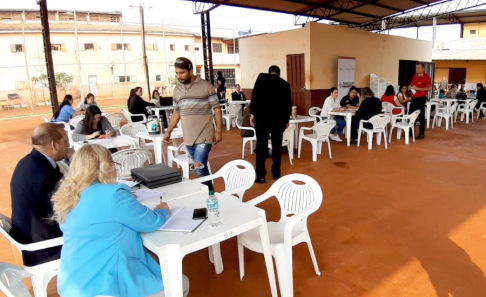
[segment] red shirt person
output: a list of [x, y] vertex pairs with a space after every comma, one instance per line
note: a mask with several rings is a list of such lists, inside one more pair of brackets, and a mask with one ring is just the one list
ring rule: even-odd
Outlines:
[[412, 92], [412, 100], [410, 108], [410, 113], [420, 109], [420, 113], [418, 119], [420, 123], [419, 132], [419, 136], [415, 139], [423, 139], [425, 130], [425, 107], [427, 99], [428, 92], [432, 90], [432, 84], [430, 76], [425, 73], [424, 64], [419, 62], [416, 66], [416, 73], [412, 80], [410, 88]]
[[[383, 102], [387, 102], [395, 106], [396, 107], [404, 107], [400, 102], [395, 94], [394, 88], [392, 85], [388, 85], [386, 89], [385, 94], [381, 97], [381, 101]], [[400, 109], [396, 108], [398, 109], [393, 109], [392, 113], [395, 115], [401, 114], [402, 113], [402, 109]]]

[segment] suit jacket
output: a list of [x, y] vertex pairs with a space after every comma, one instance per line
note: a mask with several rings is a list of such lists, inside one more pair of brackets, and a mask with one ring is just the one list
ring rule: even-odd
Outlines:
[[[50, 219], [53, 213], [51, 197], [63, 175], [58, 168], [53, 168], [48, 159], [34, 148], [30, 154], [21, 159], [17, 165], [13, 174], [10, 186], [11, 194], [12, 216], [12, 223], [11, 236], [20, 243], [33, 243], [59, 237], [63, 235], [57, 223]], [[24, 266], [32, 266], [58, 259], [60, 256], [61, 246], [38, 251], [31, 252], [25, 251], [22, 253]]]
[[251, 104], [251, 114], [255, 115], [256, 126], [269, 127], [283, 127], [288, 123], [290, 118], [292, 105], [291, 100], [291, 91], [289, 83], [284, 80], [278, 75], [272, 74], [261, 73], [256, 80], [252, 93]]
[[245, 95], [244, 93], [240, 91], [239, 93], [235, 91], [235, 92], [232, 93], [232, 100], [235, 101], [245, 101], [247, 100]]
[[[138, 95], [135, 95], [129, 99], [128, 102], [128, 109], [130, 113], [135, 114], [144, 114], [148, 117], [150, 115], [146, 108], [146, 107], [151, 106], [155, 106], [155, 104], [154, 103], [150, 103], [146, 101]], [[136, 122], [137, 121], [142, 121], [142, 117], [132, 117], [132, 121]]]
[[165, 209], [152, 210], [138, 202], [132, 194], [128, 186], [120, 184], [102, 184], [97, 181], [82, 191], [79, 204], [69, 212], [65, 223], [60, 225], [64, 233], [64, 243], [58, 275], [58, 291], [61, 296], [72, 297], [90, 297], [99, 295], [136, 297], [149, 296], [163, 290], [163, 286], [160, 266], [155, 262], [144, 248], [139, 232], [153, 232], [162, 226], [171, 214]]

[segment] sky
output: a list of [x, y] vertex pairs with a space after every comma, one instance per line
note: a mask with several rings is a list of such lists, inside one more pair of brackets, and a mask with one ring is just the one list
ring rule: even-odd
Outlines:
[[[130, 9], [131, 5], [138, 6], [141, 2], [145, 8], [145, 25], [160, 25], [178, 28], [200, 33], [200, 15], [193, 15], [193, 5], [192, 1], [172, 0], [97, 0], [84, 0], [80, 1], [66, 0], [47, 0], [49, 9], [78, 10], [117, 11], [123, 11], [123, 22], [134, 23], [140, 23], [140, 16], [138, 8]], [[267, 33], [298, 28], [294, 23], [294, 16], [287, 14], [261, 11], [235, 7], [221, 6], [211, 11], [212, 36], [227, 37], [237, 36], [239, 31], [250, 31], [254, 33]], [[460, 38], [460, 26], [456, 25], [438, 26], [437, 35], [437, 40], [451, 40]], [[14, 8], [37, 9], [36, 0], [0, 0], [0, 8], [5, 9]], [[390, 30], [391, 35], [401, 36], [411, 38], [416, 38], [416, 28], [411, 28]], [[419, 39], [432, 40], [432, 27], [420, 27], [419, 32]]]

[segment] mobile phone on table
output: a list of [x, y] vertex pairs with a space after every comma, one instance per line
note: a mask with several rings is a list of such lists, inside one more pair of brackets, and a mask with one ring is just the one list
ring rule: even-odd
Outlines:
[[104, 133], [102, 136], [101, 134], [98, 138], [98, 139], [102, 139], [106, 138], [106, 136]]
[[205, 208], [197, 208], [199, 209], [194, 209], [193, 216], [193, 220], [197, 220], [206, 219], [207, 217], [207, 209]]

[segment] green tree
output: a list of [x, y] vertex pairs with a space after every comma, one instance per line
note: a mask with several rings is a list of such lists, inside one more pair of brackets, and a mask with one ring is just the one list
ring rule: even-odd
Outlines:
[[[60, 73], [56, 72], [55, 75], [56, 86], [63, 89], [63, 90], [66, 95], [66, 89], [69, 84], [73, 82], [74, 78], [74, 76], [72, 75], [68, 75], [68, 74], [64, 72], [60, 72]], [[47, 74], [42, 74], [36, 77], [32, 77], [32, 82], [35, 84], [39, 84], [45, 87], [49, 87], [48, 77]]]

